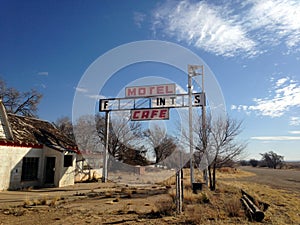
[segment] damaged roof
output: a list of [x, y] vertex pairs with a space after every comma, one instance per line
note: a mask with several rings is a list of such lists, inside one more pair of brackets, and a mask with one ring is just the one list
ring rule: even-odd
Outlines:
[[20, 144], [41, 144], [53, 148], [57, 150], [77, 150], [77, 146], [74, 141], [66, 136], [50, 122], [30, 117], [21, 116], [13, 114], [7, 113], [8, 120], [13, 136], [12, 142]]

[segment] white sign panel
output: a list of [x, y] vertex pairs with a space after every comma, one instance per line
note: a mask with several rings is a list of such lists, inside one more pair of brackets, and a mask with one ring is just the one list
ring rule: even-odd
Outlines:
[[100, 99], [100, 104], [99, 102], [100, 106], [100, 108], [99, 106], [100, 111], [108, 111], [109, 109], [109, 100], [107, 99]]
[[[189, 94], [178, 94], [176, 95], [171, 95], [144, 97], [122, 98], [100, 99], [99, 106], [99, 111], [112, 111], [129, 110], [133, 109], [156, 108], [166, 108], [189, 107]], [[206, 102], [205, 93], [192, 93], [192, 106], [205, 106]]]
[[[154, 98], [151, 98], [151, 108], [173, 107], [187, 107], [189, 102], [188, 99], [188, 95], [184, 94], [186, 95], [167, 96], [158, 96]], [[206, 104], [205, 95], [202, 93], [193, 93], [192, 98], [192, 105], [195, 106], [205, 106]]]
[[169, 119], [169, 109], [167, 108], [161, 108], [157, 109], [135, 109], [131, 110], [131, 120], [134, 121], [153, 120], [165, 120]]
[[176, 84], [160, 84], [162, 85], [140, 86], [126, 87], [125, 92], [125, 96], [128, 97], [145, 97], [149, 96], [168, 95], [172, 95], [176, 94]]

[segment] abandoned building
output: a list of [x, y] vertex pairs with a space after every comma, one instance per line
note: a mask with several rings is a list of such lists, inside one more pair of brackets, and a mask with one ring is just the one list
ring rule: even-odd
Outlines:
[[34, 118], [21, 116], [13, 114], [7, 113], [2, 101], [0, 99], [0, 156], [1, 160], [0, 171], [0, 190], [12, 190], [21, 189], [29, 187], [61, 187], [74, 184], [75, 176], [77, 147], [75, 143], [58, 130], [52, 123]]

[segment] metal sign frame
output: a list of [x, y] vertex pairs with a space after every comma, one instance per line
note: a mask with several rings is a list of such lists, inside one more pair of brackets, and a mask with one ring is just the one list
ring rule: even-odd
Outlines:
[[[130, 110], [131, 114], [130, 120], [134, 121], [139, 121], [159, 119], [169, 119], [169, 108], [178, 108], [189, 107], [189, 142], [191, 159], [190, 160], [190, 174], [191, 184], [193, 187], [194, 179], [194, 165], [193, 150], [192, 107], [202, 107], [202, 129], [206, 130], [206, 98], [204, 90], [204, 66], [192, 65], [188, 65], [188, 93], [184, 94], [176, 94], [176, 84], [167, 84], [155, 85], [141, 86], [125, 87], [125, 98], [119, 98], [99, 99], [99, 112], [106, 112], [106, 142], [104, 156], [104, 164], [102, 181], [107, 182], [107, 170], [109, 127], [109, 113], [112, 111], [119, 111]], [[176, 182], [177, 210], [180, 214], [182, 211], [183, 195], [182, 168], [176, 174]], [[198, 93], [192, 93], [192, 77], [202, 75], [202, 92]], [[177, 98], [181, 98], [181, 104], [178, 104]], [[208, 181], [207, 176], [204, 177], [206, 184]], [[148, 104], [148, 107], [143, 107], [143, 104]], [[184, 104], [187, 97], [188, 104]], [[156, 99], [156, 105], [152, 104]], [[169, 102], [165, 103], [168, 97]], [[130, 103], [134, 106], [129, 107]], [[130, 89], [131, 89], [130, 95], [128, 94]], [[125, 104], [121, 103], [125, 100]], [[115, 102], [113, 103], [109, 104], [111, 102]]]
[[[131, 97], [117, 98], [99, 99], [99, 112], [114, 111], [123, 111], [135, 109], [150, 108], [178, 108], [189, 107], [190, 101], [189, 103], [190, 94], [174, 94], [172, 95], [167, 95], [161, 96], [155, 95], [139, 97]], [[202, 106], [206, 106], [206, 98], [205, 93], [201, 92], [197, 93], [192, 93], [190, 98], [194, 98], [194, 103], [192, 100], [192, 106], [197, 107]], [[173, 104], [166, 105], [163, 99], [171, 99], [173, 102]], [[153, 106], [153, 102], [157, 101], [157, 105]], [[140, 107], [140, 105], [148, 105], [146, 107]], [[138, 101], [144, 102], [142, 104]]]

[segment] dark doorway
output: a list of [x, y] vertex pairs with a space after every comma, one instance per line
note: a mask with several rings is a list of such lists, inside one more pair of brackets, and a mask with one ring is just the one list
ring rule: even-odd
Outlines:
[[55, 168], [55, 159], [57, 158], [53, 157], [46, 157], [46, 163], [45, 180], [45, 184], [54, 184]]

